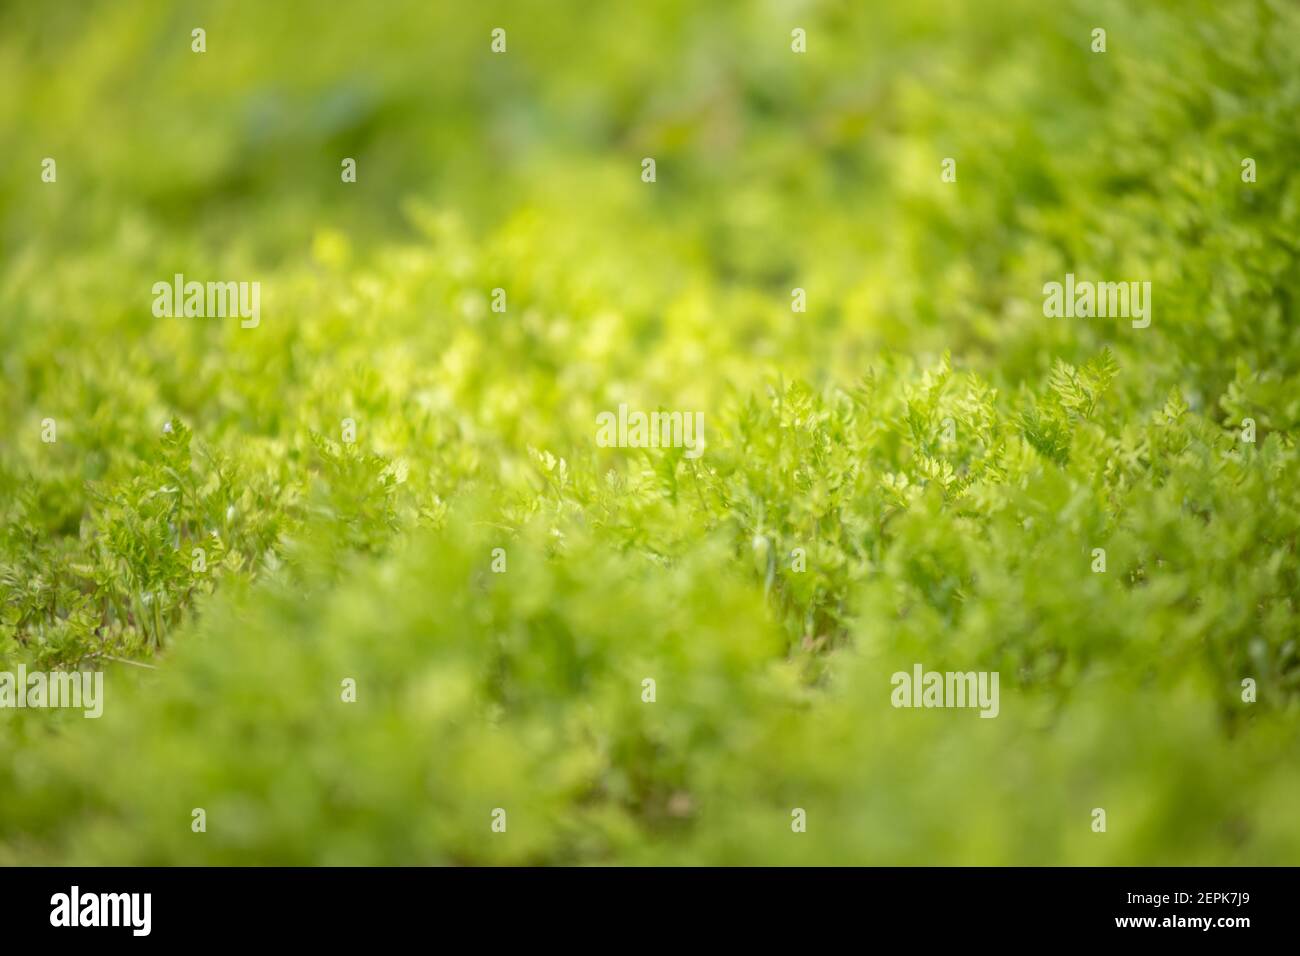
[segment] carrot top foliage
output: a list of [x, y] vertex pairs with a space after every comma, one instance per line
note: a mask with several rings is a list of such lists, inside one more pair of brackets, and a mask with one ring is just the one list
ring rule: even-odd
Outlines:
[[[1275, 864], [1300, 859], [1300, 652], [1297, 648], [1300, 384], [1299, 10], [1285, 1], [962, 5], [943, 2], [768, 4], [391, 3], [374, 8], [244, 2], [184, 7], [145, 1], [0, 13], [0, 346], [0, 670], [105, 671], [104, 717], [50, 709], [0, 709], [0, 864], [843, 863]], [[891, 706], [891, 674], [926, 669], [1001, 674], [999, 716]], [[150, 288], [175, 276], [261, 282], [261, 320], [153, 315]], [[1151, 319], [1044, 316], [1043, 285], [1066, 276], [1152, 283]], [[600, 447], [596, 416], [619, 407], [703, 411], [705, 449]]]

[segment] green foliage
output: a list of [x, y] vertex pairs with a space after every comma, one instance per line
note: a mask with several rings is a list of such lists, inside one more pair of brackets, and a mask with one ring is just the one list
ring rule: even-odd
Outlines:
[[[179, 16], [163, 3], [102, 4], [86, 15], [1, 9], [0, 194], [0, 666], [106, 670], [104, 717], [54, 710], [0, 710], [0, 863], [1288, 863], [1300, 855], [1298, 575], [1300, 376], [1297, 9], [1279, 1], [1123, 4], [814, 3], [794, 25], [779, 5], [717, 9], [677, 0], [635, 6], [392, 3], [359, 10], [248, 1]], [[152, 317], [149, 288], [174, 274], [263, 282], [262, 322]], [[1153, 281], [1152, 323], [1043, 317], [1041, 286], [1071, 271], [1083, 278]], [[891, 708], [890, 675], [925, 668], [1001, 673], [1001, 714]], [[618, 406], [705, 411], [705, 452], [597, 447], [595, 418]], [[190, 19], [207, 26], [210, 53], [189, 53]], [[509, 29], [509, 54], [487, 51], [495, 25]], [[789, 53], [791, 26], [808, 29], [809, 53]], [[57, 184], [39, 182], [41, 156], [59, 159]], [[1109, 53], [1087, 48], [1095, 24], [1108, 27]], [[358, 158], [358, 182], [338, 181], [342, 156]], [[657, 157], [658, 183], [639, 181], [641, 157]], [[808, 833], [790, 832], [791, 808], [808, 810]], [[508, 810], [508, 834], [489, 832], [494, 807]], [[1258, 160], [1259, 182], [1240, 182], [1244, 156]], [[938, 179], [946, 156], [958, 158], [958, 183]], [[1091, 832], [1091, 808], [1107, 809], [1108, 833]], [[808, 312], [790, 312], [791, 288], [808, 291]], [[190, 832], [193, 807], [207, 810], [208, 832]]]

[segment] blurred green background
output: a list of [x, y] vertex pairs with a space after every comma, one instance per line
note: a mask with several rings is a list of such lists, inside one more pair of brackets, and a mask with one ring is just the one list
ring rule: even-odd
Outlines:
[[[7, 4], [0, 8], [0, 666], [105, 670], [106, 714], [0, 710], [0, 863], [1293, 864], [1300, 860], [1295, 431], [1299, 422], [1300, 8], [1283, 0], [1116, 2], [425, 3], [356, 5], [282, 2]], [[1001, 673], [1001, 714], [891, 708], [889, 676], [913, 666]], [[705, 454], [596, 447], [595, 415], [619, 405], [705, 412]], [[1153, 282], [1153, 322], [1044, 318], [1041, 288], [1065, 276]], [[151, 286], [180, 272], [195, 280], [260, 281], [262, 321], [153, 317]], [[357, 160], [357, 182], [340, 182], [342, 158]]]

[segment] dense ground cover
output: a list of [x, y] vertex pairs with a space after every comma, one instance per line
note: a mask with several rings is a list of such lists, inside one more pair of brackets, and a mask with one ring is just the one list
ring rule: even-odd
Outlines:
[[[1300, 222], [1300, 9], [1288, 2], [652, 4], [390, 4], [379, 10], [303, 4], [117, 4], [0, 10], [0, 416], [0, 668], [105, 670], [105, 713], [0, 709], [0, 863], [1293, 863], [1300, 858], [1300, 661], [1296, 645]], [[596, 415], [619, 405], [704, 412], [705, 452], [598, 447]], [[891, 707], [891, 674], [925, 668], [1001, 674], [1000, 714]], [[1065, 276], [1152, 282], [1152, 321], [1044, 317], [1042, 287]], [[262, 282], [261, 320], [154, 317], [151, 288], [175, 275]], [[807, 29], [807, 54], [791, 52], [792, 28]], [[507, 29], [507, 52], [490, 51], [492, 28]]]

